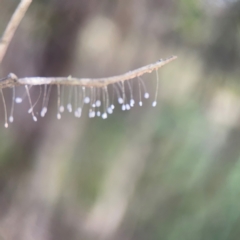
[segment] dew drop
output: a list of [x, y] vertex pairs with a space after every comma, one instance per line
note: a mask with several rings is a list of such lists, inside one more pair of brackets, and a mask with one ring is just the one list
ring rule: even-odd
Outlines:
[[74, 116], [78, 118], [79, 117], [79, 113], [77, 109], [74, 113]]
[[100, 107], [101, 105], [101, 101], [99, 100], [97, 100], [95, 104], [96, 104], [96, 107]]
[[67, 106], [68, 111], [71, 113], [72, 111], [72, 105], [69, 103]]
[[82, 113], [82, 109], [80, 107], [77, 109], [79, 118], [81, 117]]
[[29, 114], [32, 113], [33, 109], [31, 107], [28, 111]]
[[135, 103], [134, 99], [131, 99], [130, 102], [130, 106], [133, 107]]
[[47, 108], [46, 107], [42, 107], [44, 108], [42, 109], [40, 114], [42, 118], [43, 117], [44, 117], [47, 112]]
[[85, 105], [86, 104], [90, 103], [90, 98], [89, 97], [85, 97], [84, 100]]
[[8, 128], [8, 123], [6, 123], [4, 124], [5, 128]]
[[126, 106], [124, 105], [122, 105], [122, 110], [125, 111], [126, 110]]
[[33, 119], [36, 123], [37, 121], [37, 117], [35, 116], [33, 116]]
[[94, 118], [95, 116], [95, 111], [90, 110], [89, 113], [89, 118]]
[[62, 114], [64, 111], [64, 106], [60, 106], [59, 110]]
[[103, 119], [107, 119], [107, 113], [103, 113], [102, 116]]
[[155, 100], [152, 104], [153, 107], [156, 107], [157, 103]]
[[22, 103], [22, 98], [18, 97], [15, 99], [15, 102], [19, 104], [20, 103]]
[[129, 104], [126, 104], [126, 110], [130, 110], [130, 108], [131, 108]]
[[123, 102], [123, 98], [119, 97], [118, 99], [118, 103], [121, 104], [123, 104], [124, 100]]
[[108, 114], [112, 114], [113, 112], [113, 110], [110, 106], [107, 110]]
[[10, 116], [9, 118], [9, 122], [11, 122], [11, 124], [14, 120], [13, 116]]
[[142, 106], [143, 104], [141, 100], [139, 103], [139, 106]]
[[149, 97], [149, 93], [146, 92], [144, 95], [144, 98], [148, 99]]
[[60, 120], [61, 118], [61, 114], [59, 112], [57, 115], [57, 119]]
[[115, 108], [115, 107], [112, 103], [111, 107], [113, 111]]

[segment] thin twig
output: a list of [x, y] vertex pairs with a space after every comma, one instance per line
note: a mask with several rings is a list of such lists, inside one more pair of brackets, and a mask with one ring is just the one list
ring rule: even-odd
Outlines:
[[[176, 55], [164, 60], [161, 59], [155, 63], [151, 64], [145, 66], [132, 71], [130, 71], [124, 74], [111, 77], [103, 78], [72, 78], [71, 76], [67, 77], [32, 77], [18, 78], [15, 74], [11, 73], [6, 77], [0, 80], [0, 89], [22, 85], [50, 85], [54, 84], [61, 85], [74, 85], [90, 87], [103, 87], [113, 83], [125, 81], [142, 75], [146, 73], [149, 73], [176, 59]], [[26, 12], [30, 5], [33, 0], [21, 0], [10, 21], [8, 24], [6, 29], [0, 42], [0, 65], [6, 52], [15, 32]]]
[[156, 62], [128, 72], [124, 74], [110, 77], [102, 78], [74, 78], [70, 76], [68, 77], [32, 77], [18, 78], [15, 74], [11, 73], [5, 78], [0, 80], [0, 88], [4, 88], [22, 85], [50, 85], [54, 84], [61, 85], [77, 86], [96, 87], [103, 87], [111, 84], [128, 80], [135, 78], [142, 75], [146, 73], [150, 73], [154, 70], [156, 70], [161, 67], [174, 60], [178, 57], [174, 56], [166, 59], [161, 59]]
[[21, 0], [21, 1], [16, 9], [9, 22], [6, 28], [0, 41], [0, 64], [1, 64], [9, 45], [13, 37], [16, 30], [25, 14], [30, 5], [31, 4], [32, 0]]

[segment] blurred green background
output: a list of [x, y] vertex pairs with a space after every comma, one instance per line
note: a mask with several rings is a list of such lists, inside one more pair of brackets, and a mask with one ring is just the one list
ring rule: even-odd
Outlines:
[[[119, 108], [105, 121], [99, 118], [89, 119], [86, 112], [80, 120], [66, 113], [61, 120], [57, 120], [56, 91], [52, 93], [47, 116], [35, 123], [27, 112], [28, 101], [15, 107], [15, 123], [4, 129], [3, 107], [0, 108], [1, 123], [0, 132], [0, 239], [9, 240], [67, 240], [91, 239], [142, 240], [238, 240], [240, 235], [240, 42], [240, 1], [233, 0], [53, 0], [34, 0], [18, 29], [0, 69], [1, 78], [12, 71], [19, 76], [58, 76], [97, 77], [109, 76], [122, 73], [172, 55], [177, 55], [178, 59], [159, 70], [160, 84], [157, 108], [150, 107], [156, 86], [156, 73], [144, 75], [144, 80], [152, 98], [145, 100], [142, 107], [136, 106], [130, 111], [124, 112]], [[2, 33], [19, 1], [15, 0], [0, 0], [0, 32]], [[11, 104], [11, 90], [4, 90], [8, 108]], [[138, 99], [137, 86], [134, 82], [134, 97]], [[37, 96], [37, 88], [30, 93]]]

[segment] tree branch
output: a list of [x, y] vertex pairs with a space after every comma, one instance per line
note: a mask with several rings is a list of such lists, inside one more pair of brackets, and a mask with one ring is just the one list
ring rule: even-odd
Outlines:
[[9, 45], [14, 35], [16, 30], [25, 14], [30, 5], [32, 1], [33, 0], [21, 0], [21, 1], [16, 9], [9, 22], [4, 32], [0, 42], [0, 65], [5, 55]]
[[178, 57], [173, 56], [166, 59], [161, 59], [156, 62], [128, 72], [121, 75], [103, 78], [74, 78], [70, 76], [68, 77], [32, 77], [18, 78], [15, 74], [11, 73], [6, 77], [0, 80], [0, 89], [10, 87], [22, 85], [50, 85], [54, 84], [59, 85], [65, 85], [74, 86], [74, 85], [90, 87], [103, 87], [113, 83], [120, 82], [132, 79], [140, 76], [146, 73], [150, 73], [155, 70], [156, 70], [174, 60]]
[[[15, 74], [11, 73], [6, 77], [0, 80], [0, 89], [22, 85], [50, 85], [54, 84], [61, 85], [74, 85], [90, 87], [102, 87], [118, 82], [129, 80], [142, 75], [146, 73], [150, 73], [155, 70], [176, 59], [176, 55], [166, 59], [161, 59], [155, 63], [150, 64], [126, 73], [121, 75], [103, 78], [74, 78], [70, 76], [68, 77], [32, 77], [18, 78]], [[0, 65], [3, 59], [16, 30], [25, 14], [30, 5], [33, 0], [21, 0], [11, 19], [7, 26], [2, 38], [0, 42]]]

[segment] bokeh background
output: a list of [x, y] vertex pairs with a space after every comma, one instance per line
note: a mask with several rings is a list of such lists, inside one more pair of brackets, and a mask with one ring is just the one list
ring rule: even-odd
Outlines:
[[[57, 120], [56, 91], [51, 94], [49, 110], [47, 116], [35, 123], [27, 112], [29, 107], [27, 101], [15, 107], [15, 123], [5, 130], [3, 107], [0, 108], [1, 123], [0, 132], [0, 239], [9, 240], [77, 240], [81, 239], [152, 240], [238, 240], [240, 235], [240, 59], [240, 1], [236, 0], [49, 0], [34, 0], [18, 29], [0, 69], [1, 78], [12, 71], [19, 76], [56, 76], [103, 77], [122, 73], [172, 55], [177, 55], [179, 59], [159, 69], [160, 84], [157, 108], [150, 107], [156, 86], [156, 74], [148, 74], [143, 77], [152, 99], [145, 100], [142, 107], [136, 106], [130, 111], [124, 112], [119, 108], [106, 120], [99, 118], [89, 119], [86, 112], [80, 120], [66, 113], [61, 120]], [[0, 0], [0, 32], [2, 33], [19, 1], [15, 0]], [[6, 88], [4, 92], [9, 110], [11, 103], [11, 91]], [[32, 89], [31, 94], [37, 96], [39, 89]], [[139, 97], [134, 86], [135, 101]]]

